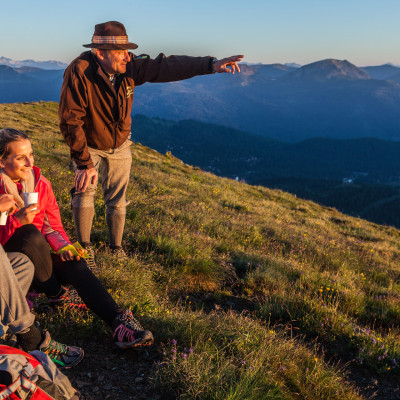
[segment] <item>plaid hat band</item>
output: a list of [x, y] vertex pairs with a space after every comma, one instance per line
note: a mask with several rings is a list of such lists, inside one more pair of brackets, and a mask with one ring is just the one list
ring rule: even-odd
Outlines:
[[138, 47], [137, 44], [129, 42], [127, 33], [124, 25], [119, 22], [115, 21], [110, 21], [95, 25], [95, 29], [94, 33], [92, 37], [92, 43], [82, 45], [87, 48], [96, 48], [106, 50], [116, 50], [135, 49]]
[[92, 43], [97, 44], [128, 44], [128, 36], [95, 36], [95, 34], [92, 38]]

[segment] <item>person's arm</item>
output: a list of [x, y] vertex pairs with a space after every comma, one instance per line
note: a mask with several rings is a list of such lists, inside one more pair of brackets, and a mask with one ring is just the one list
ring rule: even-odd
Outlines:
[[127, 73], [134, 78], [136, 87], [146, 82], [164, 82], [177, 81], [190, 78], [199, 75], [209, 74], [213, 73], [213, 57], [200, 57], [178, 56], [171, 56], [167, 57], [163, 54], [159, 54], [154, 60], [147, 55], [141, 55], [132, 59], [128, 66]]
[[87, 89], [83, 74], [76, 65], [70, 65], [65, 72], [60, 98], [59, 111], [60, 130], [67, 144], [70, 148], [71, 156], [72, 160], [77, 164], [78, 168], [89, 169], [93, 167], [93, 163], [88, 150], [84, 126], [88, 103]]
[[8, 211], [9, 214], [6, 225], [0, 227], [0, 243], [5, 244], [10, 238], [14, 233], [16, 229], [22, 226], [15, 216], [10, 214], [16, 209], [14, 196], [9, 194], [0, 194], [0, 212]]
[[[71, 242], [64, 230], [61, 219], [59, 208], [53, 191], [50, 182], [46, 178], [42, 177], [43, 183], [40, 190], [46, 190], [46, 192], [42, 195], [47, 199], [45, 207], [45, 212], [44, 221], [42, 229], [42, 233], [49, 244], [55, 252], [57, 252], [66, 246], [71, 244]], [[74, 258], [71, 252], [66, 252], [66, 254], [61, 254], [60, 257], [64, 260], [71, 260]]]
[[0, 197], [0, 212], [8, 211], [9, 214], [13, 214], [12, 213], [16, 208], [15, 200], [13, 195], [9, 194], [1, 194]]
[[212, 57], [171, 56], [167, 57], [163, 54], [159, 54], [155, 59], [151, 59], [148, 55], [141, 55], [135, 58], [131, 54], [132, 60], [126, 72], [134, 78], [136, 87], [146, 82], [164, 82], [177, 81], [190, 78], [195, 76], [215, 73], [240, 71], [237, 62], [241, 61], [244, 56], [234, 56], [218, 60]]
[[0, 194], [0, 212], [8, 211], [8, 216], [7, 221], [5, 225], [1, 226], [0, 233], [0, 243], [6, 243], [10, 237], [14, 234], [15, 230], [23, 225], [30, 224], [33, 220], [38, 212], [37, 204], [32, 204], [26, 207], [21, 208], [13, 214], [12, 214], [16, 209], [16, 205], [14, 196], [10, 194]]
[[74, 184], [77, 192], [85, 191], [89, 182], [95, 183], [98, 176], [97, 170], [95, 169], [88, 150], [86, 136], [84, 130], [84, 121], [88, 104], [87, 95], [87, 89], [82, 75], [78, 69], [71, 65], [65, 72], [60, 98], [59, 113], [60, 125], [60, 129], [70, 149], [72, 160], [76, 163], [77, 167]]

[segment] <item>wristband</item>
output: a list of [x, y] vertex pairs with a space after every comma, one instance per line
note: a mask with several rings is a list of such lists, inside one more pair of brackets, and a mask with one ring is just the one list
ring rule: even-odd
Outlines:
[[215, 73], [214, 68], [214, 64], [217, 60], [218, 61], [215, 57], [210, 57], [209, 66], [209, 70], [211, 74], [214, 74]]

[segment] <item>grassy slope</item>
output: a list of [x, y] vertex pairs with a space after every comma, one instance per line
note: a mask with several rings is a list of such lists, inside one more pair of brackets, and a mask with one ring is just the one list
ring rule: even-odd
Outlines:
[[[400, 244], [399, 231], [343, 215], [335, 210], [302, 200], [283, 192], [252, 186], [221, 178], [184, 164], [170, 155], [162, 155], [138, 144], [132, 148], [134, 159], [132, 168], [125, 244], [134, 254], [129, 262], [117, 264], [106, 251], [99, 250], [101, 277], [120, 302], [132, 307], [155, 333], [157, 341], [164, 343], [165, 363], [155, 367], [153, 382], [164, 390], [171, 389], [186, 399], [357, 399], [362, 398], [346, 381], [342, 370], [325, 361], [337, 350], [340, 358], [386, 374], [398, 374], [400, 358], [399, 321]], [[0, 104], [0, 125], [24, 129], [32, 137], [37, 164], [53, 184], [67, 230], [73, 235], [68, 191], [74, 177], [68, 169], [69, 155], [57, 128], [57, 105], [53, 103]], [[104, 203], [99, 198], [96, 203], [97, 215], [93, 232], [98, 242], [106, 242], [107, 236], [104, 218]], [[83, 336], [101, 323], [92, 317], [74, 322], [75, 330]], [[328, 355], [323, 357], [321, 346], [327, 349]]]

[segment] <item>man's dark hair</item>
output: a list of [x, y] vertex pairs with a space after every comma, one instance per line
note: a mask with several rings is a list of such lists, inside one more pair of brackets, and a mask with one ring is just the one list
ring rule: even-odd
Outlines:
[[5, 159], [6, 159], [9, 154], [9, 144], [16, 141], [27, 139], [29, 140], [29, 138], [25, 132], [16, 129], [10, 128], [3, 128], [1, 129], [0, 130], [0, 158], [4, 160]]

